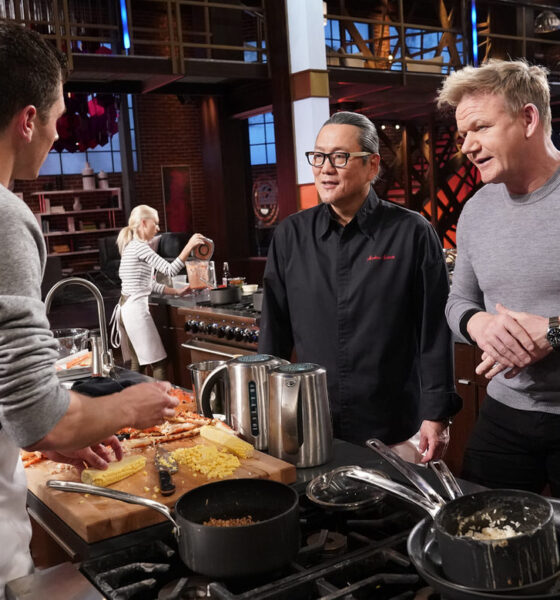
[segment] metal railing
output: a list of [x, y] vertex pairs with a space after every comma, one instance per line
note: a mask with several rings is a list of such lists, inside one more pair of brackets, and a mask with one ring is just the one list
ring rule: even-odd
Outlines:
[[186, 70], [185, 60], [198, 58], [228, 61], [265, 63], [267, 59], [263, 0], [225, 0], [220, 2], [211, 0], [126, 0], [128, 32], [130, 43], [126, 48], [122, 38], [124, 28], [117, 0], [6, 0], [0, 4], [0, 20], [10, 20], [27, 25], [55, 43], [59, 49], [67, 54], [70, 71], [73, 67], [73, 57], [78, 54], [105, 54], [163, 58], [171, 60], [173, 73], [183, 74]]

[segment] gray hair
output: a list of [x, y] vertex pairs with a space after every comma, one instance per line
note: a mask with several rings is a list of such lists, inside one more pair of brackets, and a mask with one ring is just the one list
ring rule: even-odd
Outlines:
[[375, 127], [371, 120], [361, 114], [352, 112], [343, 111], [335, 113], [324, 123], [322, 127], [333, 124], [348, 125], [352, 125], [356, 127], [360, 130], [359, 141], [362, 151], [379, 154], [379, 138]]
[[546, 134], [551, 135], [551, 123], [550, 92], [547, 77], [548, 71], [545, 67], [529, 65], [526, 60], [507, 61], [495, 59], [491, 59], [478, 68], [468, 66], [452, 73], [445, 79], [441, 88], [438, 93], [438, 108], [449, 106], [456, 108], [465, 95], [484, 94], [493, 94], [502, 96], [511, 115], [515, 117], [526, 104], [534, 104], [538, 111]]

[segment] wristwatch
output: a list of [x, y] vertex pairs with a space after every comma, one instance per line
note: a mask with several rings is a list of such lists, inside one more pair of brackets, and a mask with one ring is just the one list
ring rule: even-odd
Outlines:
[[546, 338], [554, 350], [560, 352], [560, 321], [559, 317], [550, 317], [549, 320], [548, 329], [546, 334]]

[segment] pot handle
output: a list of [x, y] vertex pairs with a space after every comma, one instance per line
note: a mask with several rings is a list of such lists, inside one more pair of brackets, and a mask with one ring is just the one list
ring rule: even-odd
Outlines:
[[553, 511], [553, 518], [554, 524], [557, 529], [560, 529], [560, 499], [548, 497], [544, 498], [551, 504]]
[[402, 459], [380, 440], [376, 439], [371, 439], [365, 442], [368, 447], [376, 452], [410, 481], [424, 496], [428, 500], [435, 505], [443, 506], [446, 502], [441, 495], [424, 479], [405, 461]]
[[451, 500], [455, 499], [463, 495], [463, 492], [454, 476], [444, 461], [440, 460], [429, 461], [429, 466], [434, 472]]
[[[210, 400], [211, 392], [215, 384], [219, 378], [226, 377], [227, 373], [226, 370], [229, 363], [226, 363], [217, 367], [207, 376], [202, 385], [200, 393], [201, 399], [201, 405], [204, 417], [213, 418], [214, 416], [211, 409]], [[226, 407], [226, 414], [228, 414], [228, 410]]]
[[442, 507], [438, 504], [434, 504], [430, 500], [407, 487], [400, 484], [388, 478], [369, 471], [365, 471], [359, 468], [350, 469], [346, 474], [347, 477], [358, 480], [382, 489], [391, 494], [407, 501], [415, 504], [425, 510], [433, 519]]
[[[283, 383], [283, 389], [280, 409], [281, 413], [281, 419], [280, 424], [282, 440], [282, 450], [288, 454], [296, 455], [301, 445], [300, 432], [300, 417], [299, 412], [301, 409], [300, 394], [299, 394], [301, 383], [300, 379], [295, 377]], [[294, 385], [287, 386], [291, 381]]]
[[180, 529], [174, 518], [172, 517], [170, 509], [165, 505], [156, 501], [117, 490], [102, 487], [88, 484], [67, 481], [53, 480], [48, 480], [46, 483], [47, 487], [58, 490], [67, 492], [88, 493], [93, 495], [102, 496], [132, 504], [142, 505], [156, 510], [165, 516], [174, 526], [177, 539], [180, 534]]

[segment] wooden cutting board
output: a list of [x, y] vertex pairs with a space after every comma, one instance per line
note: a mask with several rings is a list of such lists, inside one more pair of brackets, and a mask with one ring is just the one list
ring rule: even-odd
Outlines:
[[[165, 521], [165, 517], [155, 510], [145, 507], [126, 503], [103, 497], [58, 491], [47, 487], [45, 482], [51, 479], [74, 481], [80, 481], [77, 471], [73, 469], [59, 473], [55, 471], [56, 464], [49, 460], [32, 466], [26, 469], [29, 490], [89, 544], [95, 542]], [[121, 481], [111, 485], [111, 489], [116, 489], [155, 500], [173, 508], [178, 498], [184, 493], [194, 488], [215, 480], [193, 472], [186, 466], [180, 465], [177, 473], [172, 476], [177, 490], [172, 496], [164, 497], [153, 489], [159, 485], [158, 475], [153, 460], [155, 448], [147, 448], [142, 453], [147, 460], [145, 469]], [[296, 478], [295, 466], [263, 453], [256, 451], [251, 459], [240, 459], [241, 465], [230, 478], [258, 478], [274, 480], [285, 483], [293, 483]], [[189, 447], [199, 444], [212, 444], [212, 442], [197, 437], [161, 445], [169, 451], [182, 447]]]

